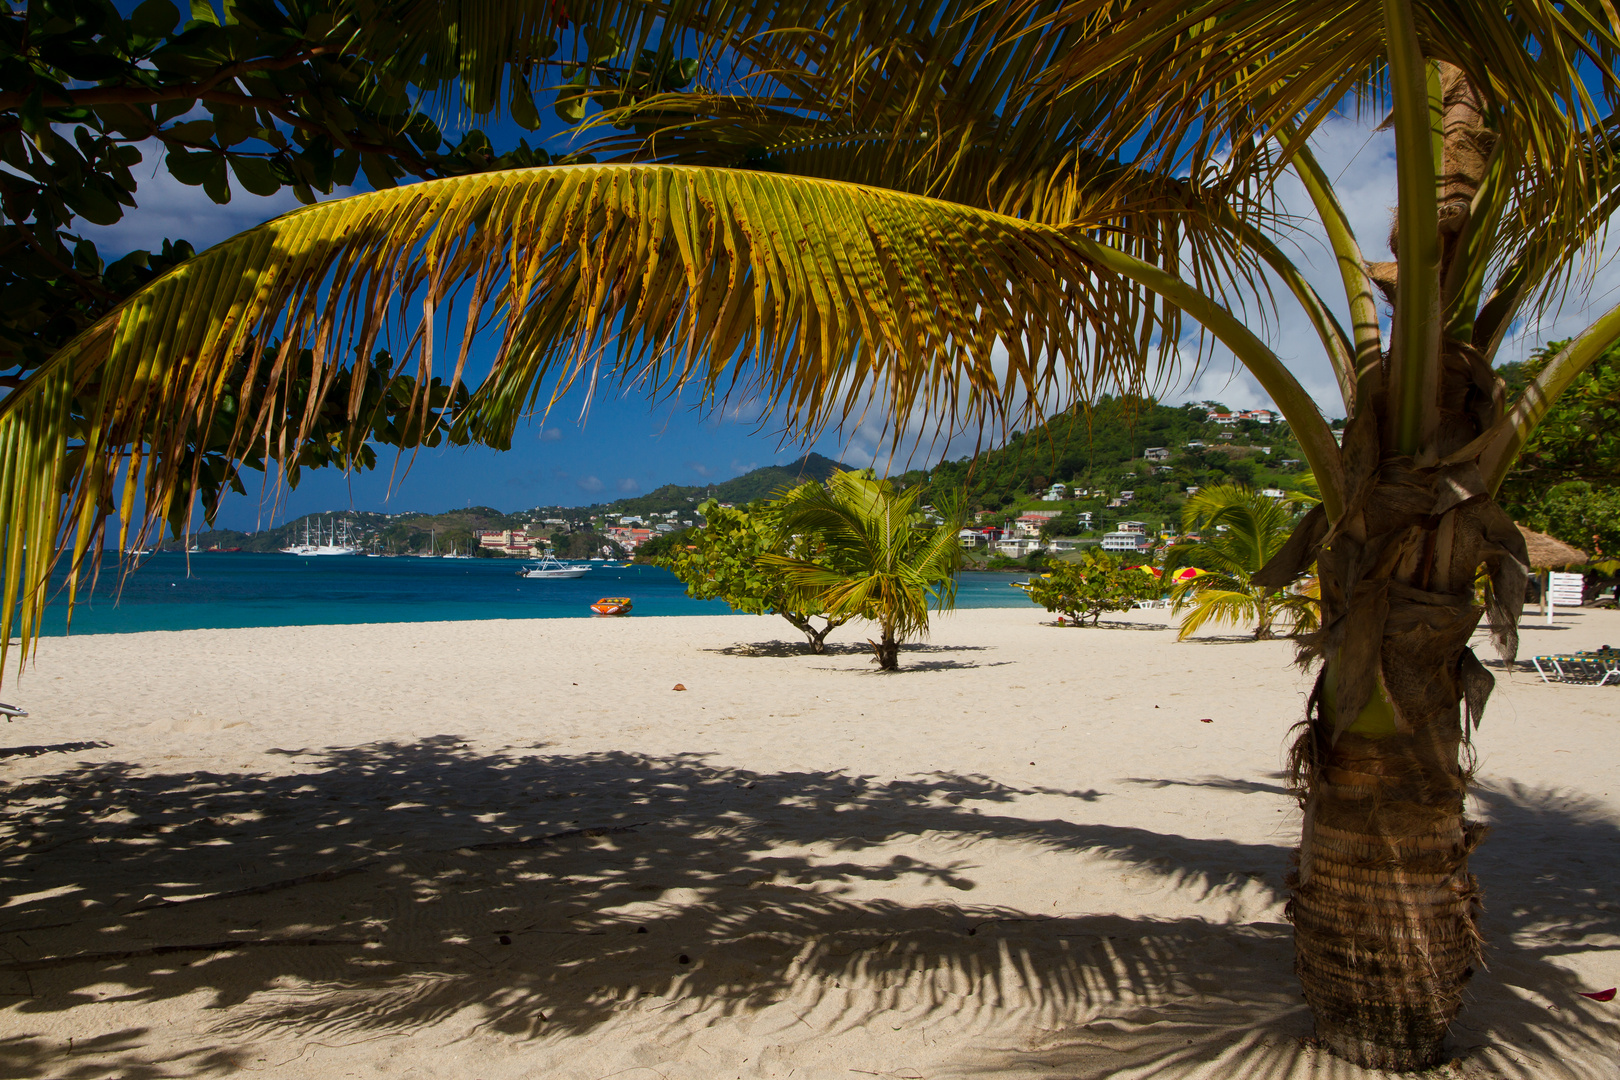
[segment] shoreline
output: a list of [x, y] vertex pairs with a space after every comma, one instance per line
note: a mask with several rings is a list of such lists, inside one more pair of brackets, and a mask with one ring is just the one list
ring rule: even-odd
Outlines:
[[[0, 1072], [40, 1078], [141, 1073], [204, 1077], [267, 1069], [300, 1080], [354, 1072], [427, 1079], [771, 1076], [847, 1080], [851, 1069], [898, 1077], [1371, 1077], [1315, 1055], [1293, 974], [1284, 878], [1300, 820], [1282, 775], [1287, 738], [1309, 687], [1286, 641], [1250, 643], [1226, 631], [1177, 645], [1163, 611], [1130, 612], [1097, 628], [1053, 628], [1051, 614], [1033, 606], [956, 610], [889, 675], [871, 668], [864, 627], [849, 625], [816, 657], [778, 616], [707, 615], [377, 624], [383, 633], [330, 624], [44, 638], [37, 662], [4, 689], [32, 715], [6, 729], [0, 946]], [[1480, 767], [1469, 810], [1496, 828], [1472, 861], [1485, 889], [1490, 969], [1477, 974], [1453, 1041], [1469, 1078], [1608, 1077], [1619, 1024], [1613, 1008], [1578, 996], [1620, 982], [1620, 866], [1620, 747], [1612, 737], [1620, 689], [1541, 685], [1534, 673], [1493, 667], [1499, 683], [1476, 741]], [[1523, 657], [1620, 640], [1620, 613], [1580, 611], [1523, 627]]]

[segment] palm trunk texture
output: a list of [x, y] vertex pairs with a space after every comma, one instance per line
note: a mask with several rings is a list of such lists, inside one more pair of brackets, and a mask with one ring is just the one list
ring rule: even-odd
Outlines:
[[[1438, 425], [1417, 455], [1396, 453], [1384, 392], [1357, 401], [1340, 449], [1347, 476], [1345, 512], [1331, 523], [1320, 506], [1306, 517], [1287, 545], [1255, 580], [1281, 588], [1316, 563], [1321, 585], [1322, 629], [1302, 640], [1301, 661], [1322, 661], [1294, 757], [1294, 786], [1305, 814], [1288, 915], [1295, 927], [1296, 969], [1325, 1049], [1365, 1067], [1405, 1070], [1429, 1068], [1443, 1061], [1444, 1041], [1484, 944], [1476, 926], [1482, 895], [1466, 861], [1485, 831], [1464, 817], [1467, 741], [1495, 681], [1467, 645], [1486, 610], [1500, 652], [1512, 656], [1526, 578], [1524, 543], [1515, 526], [1495, 503], [1474, 461], [1444, 462], [1502, 414], [1503, 388], [1479, 349], [1465, 341], [1443, 340]], [[1445, 163], [1440, 207], [1444, 279], [1488, 150], [1470, 86], [1447, 73]], [[1372, 268], [1374, 279], [1394, 297], [1393, 265]], [[1476, 593], [1476, 573], [1484, 565], [1490, 584]]]
[[899, 642], [896, 638], [893, 630], [886, 622], [882, 629], [881, 640], [876, 642], [870, 642], [880, 669], [886, 671], [898, 670], [898, 652]]

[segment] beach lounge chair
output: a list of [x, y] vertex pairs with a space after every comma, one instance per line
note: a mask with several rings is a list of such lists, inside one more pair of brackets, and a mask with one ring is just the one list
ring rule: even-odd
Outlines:
[[1620, 653], [1606, 646], [1596, 651], [1571, 654], [1559, 654], [1534, 657], [1532, 661], [1544, 682], [1562, 682], [1601, 686], [1613, 681], [1620, 685]]
[[0, 715], [4, 716], [8, 722], [14, 718], [28, 717], [28, 713], [24, 710], [18, 707], [3, 703], [0, 703]]

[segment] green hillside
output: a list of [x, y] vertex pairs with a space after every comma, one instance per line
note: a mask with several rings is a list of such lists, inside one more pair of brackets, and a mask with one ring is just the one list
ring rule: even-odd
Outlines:
[[[971, 508], [999, 521], [1030, 509], [1057, 510], [1065, 516], [1054, 531], [1064, 535], [1104, 532], [1120, 520], [1142, 520], [1153, 528], [1176, 528], [1187, 487], [1237, 482], [1256, 488], [1298, 489], [1307, 481], [1299, 447], [1280, 418], [1267, 426], [1251, 420], [1225, 426], [1206, 419], [1209, 411], [1230, 412], [1217, 401], [1171, 407], [1144, 399], [1106, 396], [1088, 410], [1063, 414], [1026, 432], [1015, 433], [1003, 447], [905, 474], [907, 483], [926, 482], [938, 490], [966, 490]], [[1071, 498], [1055, 503], [1041, 497], [1055, 482], [1067, 485]], [[1077, 522], [1080, 512], [1092, 512], [1093, 529], [1083, 531]], [[1150, 448], [1169, 454], [1164, 460], [1148, 461], [1143, 454]], [[1127, 491], [1132, 493], [1124, 505], [1109, 507]], [[1090, 493], [1084, 498], [1072, 498], [1076, 490]]]
[[593, 509], [602, 513], [645, 516], [687, 510], [711, 497], [720, 501], [740, 504], [770, 497], [779, 490], [809, 480], [825, 481], [835, 470], [849, 468], [820, 454], [812, 453], [796, 461], [781, 465], [766, 466], [717, 484], [699, 485], [665, 485], [645, 495], [622, 499]]

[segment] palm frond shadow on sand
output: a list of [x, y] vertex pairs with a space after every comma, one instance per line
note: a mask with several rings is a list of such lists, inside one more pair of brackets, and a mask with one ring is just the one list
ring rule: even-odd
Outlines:
[[[962, 1053], [928, 1075], [1169, 1076], [1159, 1066], [1217, 1061], [1245, 1076], [1280, 1075], [1303, 1054], [1310, 1021], [1296, 994], [1287, 926], [1111, 916], [1044, 918], [972, 903], [976, 869], [968, 858], [893, 855], [878, 848], [905, 835], [1019, 843], [1046, 854], [1101, 855], [1137, 866], [1150, 879], [1207, 899], [1260, 882], [1280, 891], [1286, 848], [1068, 820], [1031, 820], [996, 811], [1025, 792], [980, 776], [937, 774], [885, 785], [835, 772], [755, 773], [717, 766], [698, 754], [652, 759], [629, 754], [477, 753], [450, 737], [339, 750], [283, 752], [299, 765], [292, 774], [155, 773], [117, 764], [83, 764], [6, 788], [12, 831], [2, 869], [13, 901], [0, 928], [0, 986], [16, 1032], [30, 1017], [92, 1006], [112, 983], [135, 1005], [206, 994], [216, 1021], [159, 1054], [160, 1033], [135, 1027], [73, 1050], [83, 1075], [222, 1075], [242, 1067], [255, 1040], [274, 1035], [345, 1042], [418, 1030], [475, 1012], [480, 1028], [518, 1039], [580, 1035], [674, 1038], [681, 1025], [748, 1024], [753, 1043], [805, 1041], [880, 1023], [961, 1039]], [[1579, 861], [1580, 852], [1612, 851], [1620, 832], [1594, 808], [1548, 793], [1504, 788], [1485, 798], [1493, 819], [1548, 836], [1534, 868], [1478, 856], [1492, 899], [1493, 974], [1478, 978], [1459, 1044], [1550, 1048], [1566, 1061], [1608, 1061], [1605, 1029], [1549, 949], [1514, 941], [1530, 925], [1584, 935], [1620, 933], [1620, 915], [1600, 901], [1616, 871]], [[0, 1042], [0, 1073], [27, 1078], [56, 1071], [65, 1048], [46, 1038], [21, 1036]], [[921, 906], [841, 896], [853, 884], [926, 882], [940, 899]], [[237, 949], [160, 955], [152, 946], [229, 942]], [[1072, 797], [1070, 818], [1084, 819], [1098, 792], [1046, 792]]]

